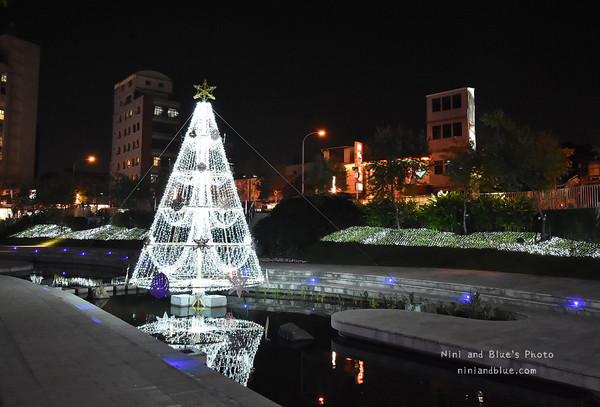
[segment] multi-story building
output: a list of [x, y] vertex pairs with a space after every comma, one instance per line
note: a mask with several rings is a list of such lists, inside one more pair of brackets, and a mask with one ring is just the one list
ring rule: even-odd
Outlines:
[[475, 109], [474, 88], [465, 87], [458, 89], [437, 93], [426, 96], [426, 128], [430, 157], [433, 162], [433, 169], [429, 171], [428, 184], [436, 191], [453, 187], [446, 173], [446, 162], [449, 155], [448, 151], [451, 147], [476, 148], [475, 127]]
[[4, 190], [23, 186], [32, 182], [36, 171], [36, 143], [40, 50], [39, 46], [9, 34], [0, 35], [0, 189]]
[[180, 103], [172, 98], [172, 81], [168, 76], [156, 71], [145, 70], [134, 73], [122, 81], [114, 85], [114, 100], [113, 139], [110, 172], [113, 177], [124, 176], [132, 180], [138, 180], [150, 170], [150, 183], [158, 183], [168, 177], [169, 169], [175, 161], [180, 144], [178, 139], [172, 140], [177, 132], [180, 121], [179, 115]]

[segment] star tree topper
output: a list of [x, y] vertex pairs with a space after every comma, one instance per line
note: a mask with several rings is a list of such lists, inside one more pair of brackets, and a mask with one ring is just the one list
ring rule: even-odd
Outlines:
[[208, 86], [207, 83], [206, 79], [205, 79], [202, 85], [193, 85], [196, 90], [197, 90], [197, 94], [193, 96], [194, 99], [198, 99], [200, 98], [204, 102], [208, 99], [209, 99], [215, 100], [215, 98], [212, 94], [212, 93], [216, 88], [216, 86]]

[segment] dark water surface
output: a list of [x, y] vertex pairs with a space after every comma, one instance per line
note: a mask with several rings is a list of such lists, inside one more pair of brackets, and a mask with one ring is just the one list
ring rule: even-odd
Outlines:
[[[598, 395], [586, 391], [535, 379], [527, 376], [458, 375], [457, 370], [461, 366], [451, 362], [400, 350], [347, 339], [339, 336], [330, 326], [330, 318], [309, 308], [296, 312], [280, 312], [272, 303], [267, 311], [254, 304], [247, 308], [236, 298], [230, 298], [228, 309], [235, 317], [255, 321], [267, 329], [255, 358], [254, 369], [247, 387], [284, 406], [440, 406], [538, 407], [546, 406], [569, 407], [600, 406]], [[135, 326], [140, 326], [171, 310], [169, 299], [156, 299], [149, 295], [123, 295], [111, 297], [101, 308]], [[292, 343], [277, 337], [278, 326], [292, 321], [315, 337], [315, 341], [307, 343]]]

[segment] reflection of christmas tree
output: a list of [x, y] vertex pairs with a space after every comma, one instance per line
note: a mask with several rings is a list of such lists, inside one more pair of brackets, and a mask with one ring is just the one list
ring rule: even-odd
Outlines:
[[264, 281], [248, 228], [225, 153], [223, 144], [210, 103], [205, 98], [215, 99], [210, 93], [215, 87], [207, 87], [205, 80], [203, 86], [195, 86], [202, 101], [198, 102], [179, 154], [174, 166], [145, 244], [131, 278], [131, 283], [143, 287], [150, 288], [153, 280], [164, 275], [168, 278], [169, 290], [178, 292], [191, 290], [198, 292], [231, 289], [239, 278], [243, 278], [245, 286], [259, 285]]
[[206, 365], [241, 384], [246, 386], [253, 368], [254, 361], [264, 330], [262, 326], [254, 322], [240, 319], [195, 317], [177, 318], [173, 316], [169, 317], [165, 314], [162, 318], [158, 317], [156, 322], [152, 322], [139, 327], [140, 330], [151, 335], [157, 336], [175, 349], [185, 349], [194, 348], [206, 354]]

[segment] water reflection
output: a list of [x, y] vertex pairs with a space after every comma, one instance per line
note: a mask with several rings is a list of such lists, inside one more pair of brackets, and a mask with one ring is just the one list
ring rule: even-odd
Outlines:
[[140, 330], [157, 337], [176, 349], [194, 349], [206, 355], [206, 365], [241, 384], [246, 387], [254, 364], [254, 358], [258, 349], [264, 330], [262, 326], [254, 322], [234, 318], [230, 313], [224, 318], [207, 318], [201, 315], [196, 315], [183, 317], [169, 316], [165, 313], [163, 317], [157, 317], [156, 321], [140, 326]]

